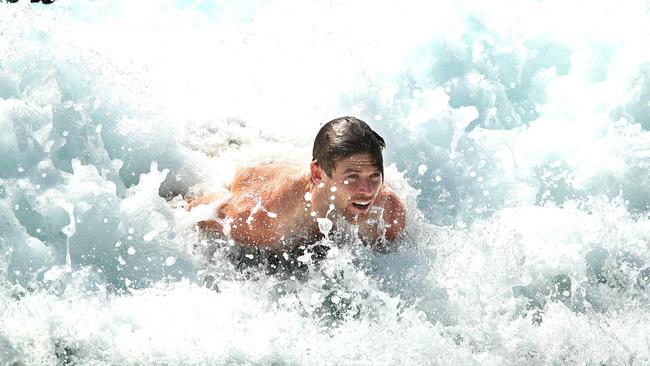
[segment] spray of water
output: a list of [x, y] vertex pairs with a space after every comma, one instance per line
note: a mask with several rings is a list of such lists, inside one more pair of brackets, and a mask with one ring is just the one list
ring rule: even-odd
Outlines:
[[[646, 1], [608, 2], [507, 1], [499, 3], [443, 1], [428, 6], [418, 2], [171, 1], [167, 2], [114, 0], [109, 2], [59, 1], [52, 4], [0, 4], [0, 318], [0, 364], [54, 364], [325, 364], [649, 364], [650, 192], [644, 183], [650, 176], [649, 10]], [[210, 192], [226, 198], [226, 187], [239, 167], [270, 160], [308, 165], [312, 138], [322, 123], [343, 114], [362, 117], [387, 140], [385, 182], [403, 198], [408, 210], [407, 230], [393, 253], [376, 253], [360, 244], [356, 227], [321, 218], [318, 225], [326, 238], [316, 243], [304, 243], [302, 256], [240, 248], [228, 239], [228, 222], [220, 239], [203, 238], [193, 224], [210, 217], [218, 201], [188, 213], [183, 197]]]

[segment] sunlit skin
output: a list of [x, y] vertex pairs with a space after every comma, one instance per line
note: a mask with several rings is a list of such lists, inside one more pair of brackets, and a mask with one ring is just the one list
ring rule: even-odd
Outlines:
[[[297, 237], [315, 240], [321, 236], [316, 219], [326, 217], [334, 222], [341, 215], [347, 222], [359, 225], [359, 233], [363, 240], [381, 250], [389, 249], [385, 243], [379, 245], [377, 240], [381, 234], [377, 225], [377, 210], [372, 207], [383, 208], [383, 219], [387, 226], [385, 236], [388, 241], [394, 241], [405, 225], [405, 210], [397, 195], [384, 185], [382, 175], [369, 154], [356, 154], [337, 160], [330, 177], [316, 162], [312, 162], [308, 173], [295, 166], [280, 164], [271, 164], [242, 169], [237, 174], [230, 187], [231, 198], [217, 209], [216, 215], [220, 220], [208, 220], [197, 223], [202, 230], [222, 235], [224, 227], [221, 222], [230, 222], [230, 237], [239, 243], [267, 247], [274, 247], [288, 242]], [[200, 204], [208, 203], [216, 197], [202, 196], [190, 202], [190, 208]]]

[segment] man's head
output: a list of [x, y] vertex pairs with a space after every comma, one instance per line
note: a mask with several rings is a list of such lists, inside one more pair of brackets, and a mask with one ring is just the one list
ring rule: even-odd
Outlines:
[[383, 163], [382, 150], [385, 145], [384, 139], [371, 129], [365, 122], [353, 117], [343, 117], [331, 121], [324, 125], [318, 133], [315, 140], [313, 150], [313, 160], [311, 164], [311, 178], [313, 183], [320, 187], [324, 193], [318, 196], [323, 197], [321, 204], [332, 205], [349, 220], [354, 220], [365, 217], [381, 189], [383, 181]]
[[327, 123], [321, 128], [316, 136], [313, 146], [312, 159], [330, 177], [335, 167], [336, 161], [353, 155], [366, 153], [370, 155], [383, 177], [383, 161], [382, 150], [385, 146], [384, 139], [374, 131], [364, 122], [354, 117], [347, 116], [335, 119]]

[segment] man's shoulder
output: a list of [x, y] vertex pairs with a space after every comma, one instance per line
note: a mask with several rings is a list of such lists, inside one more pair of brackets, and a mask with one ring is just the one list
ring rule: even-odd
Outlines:
[[292, 164], [280, 163], [267, 163], [253, 166], [247, 166], [239, 169], [235, 175], [231, 186], [231, 190], [246, 188], [252, 186], [263, 186], [276, 185], [282, 183], [289, 185], [304, 176], [304, 169]]
[[389, 205], [394, 204], [397, 202], [401, 203], [401, 201], [396, 193], [390, 188], [385, 185], [384, 185], [379, 193], [379, 198], [382, 203], [382, 205]]

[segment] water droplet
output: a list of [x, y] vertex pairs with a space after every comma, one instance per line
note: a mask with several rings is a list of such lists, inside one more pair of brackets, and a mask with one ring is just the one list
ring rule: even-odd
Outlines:
[[150, 241], [157, 236], [158, 236], [159, 233], [155, 230], [148, 233], [143, 236], [143, 240], [148, 242]]
[[326, 236], [328, 235], [328, 234], [331, 230], [333, 226], [333, 224], [331, 220], [327, 218], [317, 218], [317, 222], [319, 227], [319, 231]]
[[421, 176], [425, 174], [428, 168], [426, 165], [422, 164], [418, 166], [418, 174]]
[[23, 167], [18, 167], [17, 169], [19, 173], [23, 173], [25, 171]]
[[337, 187], [335, 186], [334, 186], [330, 188], [331, 193], [332, 192], [336, 192], [337, 191]]
[[311, 192], [306, 192], [304, 195], [304, 199], [307, 201], [311, 201], [312, 197], [312, 196]]
[[176, 257], [170, 256], [171, 257], [167, 257], [167, 259], [165, 261], [165, 265], [169, 267], [169, 266], [173, 266], [176, 262]]
[[128, 254], [130, 255], [134, 255], [136, 251], [133, 247], [129, 247], [127, 251]]

